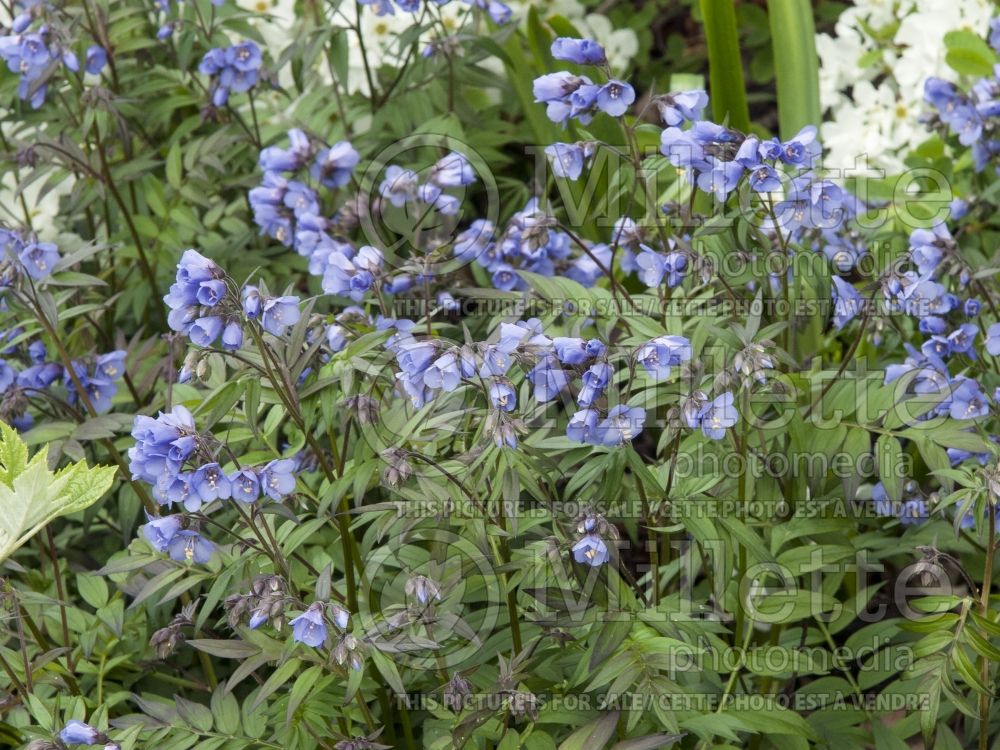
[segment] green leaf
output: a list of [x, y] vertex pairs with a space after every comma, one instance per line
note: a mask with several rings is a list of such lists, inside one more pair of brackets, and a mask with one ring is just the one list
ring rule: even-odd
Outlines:
[[559, 750], [589, 750], [603, 747], [614, 733], [618, 718], [618, 712], [612, 712], [603, 715], [576, 730], [559, 745]]
[[819, 91], [818, 58], [815, 46], [815, 31], [811, 3], [807, 0], [768, 0], [768, 7], [775, 67], [780, 133], [783, 139], [790, 138], [806, 125], [819, 126], [821, 118]]
[[902, 477], [901, 470], [904, 469], [902, 449], [898, 440], [890, 434], [881, 434], [876, 443], [876, 453], [878, 460], [879, 477], [882, 482], [889, 500], [895, 503], [901, 501], [902, 491]]
[[4, 423], [0, 423], [0, 561], [6, 559], [43, 527], [56, 518], [83, 510], [97, 501], [109, 490], [114, 479], [115, 471], [112, 467], [88, 467], [83, 460], [53, 474], [47, 467], [47, 448], [43, 448], [28, 461], [27, 447], [15, 430]]
[[977, 76], [988, 76], [992, 74], [993, 65], [996, 61], [996, 55], [984, 39], [971, 31], [957, 30], [945, 34], [944, 39], [945, 45], [948, 51], [945, 58], [946, 63], [954, 70], [962, 75]]
[[734, 5], [730, 0], [700, 0], [708, 48], [710, 89], [710, 97], [714, 119], [720, 123], [727, 119], [730, 126], [744, 132], [749, 130], [750, 124]]

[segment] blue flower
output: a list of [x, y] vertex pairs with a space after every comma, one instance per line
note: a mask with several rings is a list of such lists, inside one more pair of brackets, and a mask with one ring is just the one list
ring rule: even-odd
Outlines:
[[178, 562], [205, 564], [210, 560], [215, 548], [213, 544], [198, 533], [191, 530], [181, 530], [172, 538], [167, 547], [167, 552], [171, 559]]
[[572, 416], [567, 426], [566, 433], [568, 438], [575, 441], [585, 443], [595, 443], [596, 433], [598, 426], [599, 416], [597, 411], [593, 409], [583, 409], [575, 412]]
[[708, 96], [704, 90], [691, 90], [668, 94], [656, 98], [656, 102], [663, 124], [668, 127], [677, 127], [688, 121], [699, 120], [708, 103]]
[[545, 148], [544, 152], [548, 157], [552, 166], [553, 173], [557, 176], [575, 180], [579, 178], [582, 172], [587, 154], [584, 147], [578, 143], [555, 143]]
[[966, 323], [961, 325], [948, 336], [947, 340], [952, 354], [967, 354], [971, 359], [976, 359], [976, 356], [973, 344], [979, 330], [977, 326], [971, 323]]
[[99, 744], [103, 741], [101, 733], [93, 727], [81, 721], [73, 719], [67, 722], [66, 726], [59, 732], [59, 737], [64, 743], [71, 744], [77, 744], [92, 745]]
[[291, 459], [276, 459], [268, 463], [260, 473], [260, 485], [264, 493], [273, 500], [280, 500], [294, 492], [295, 488], [295, 479], [294, 472], [297, 464]]
[[462, 377], [457, 356], [454, 352], [446, 352], [431, 364], [424, 373], [423, 378], [424, 384], [431, 388], [450, 392], [455, 390], [461, 382]]
[[208, 51], [203, 57], [199, 65], [199, 72], [213, 77], [211, 93], [213, 105], [217, 107], [224, 106], [228, 101], [230, 91], [238, 93], [246, 92], [258, 82], [262, 57], [259, 48], [251, 41], [245, 41], [226, 48], [215, 48]]
[[493, 407], [499, 410], [507, 412], [513, 411], [516, 407], [516, 393], [510, 383], [500, 380], [495, 380], [489, 384], [488, 390], [491, 403]]
[[962, 376], [956, 376], [952, 382], [949, 410], [951, 417], [958, 420], [976, 419], [987, 415], [989, 411], [986, 397], [983, 393], [978, 382], [972, 379]]
[[579, 365], [586, 362], [591, 358], [591, 354], [587, 350], [586, 342], [581, 338], [559, 337], [555, 337], [552, 342], [554, 350], [559, 361], [564, 364], [575, 365]]
[[295, 128], [287, 132], [290, 143], [289, 149], [273, 146], [262, 149], [259, 155], [259, 164], [264, 171], [291, 172], [300, 169], [306, 162], [312, 149], [308, 136], [302, 130]]
[[554, 59], [582, 65], [603, 65], [608, 61], [604, 48], [596, 42], [588, 39], [579, 39], [564, 37], [558, 37], [551, 43], [551, 53]]
[[224, 349], [231, 351], [235, 351], [241, 348], [243, 341], [243, 328], [241, 322], [234, 320], [230, 320], [226, 325], [222, 333], [222, 345]]
[[222, 333], [224, 326], [224, 322], [222, 318], [218, 316], [205, 316], [196, 319], [189, 327], [188, 332], [190, 339], [195, 345], [206, 348], [212, 346]]
[[534, 399], [543, 402], [551, 400], [564, 390], [568, 384], [568, 378], [565, 371], [560, 367], [557, 359], [551, 355], [546, 355], [528, 372], [526, 377], [534, 386]]
[[191, 479], [191, 487], [193, 492], [184, 503], [186, 509], [191, 512], [197, 511], [203, 505], [218, 499], [229, 499], [232, 494], [232, 487], [230, 481], [223, 472], [218, 463], [210, 463], [202, 466], [195, 471]]
[[495, 288], [504, 291], [510, 291], [516, 288], [521, 282], [520, 278], [513, 267], [505, 263], [501, 263], [494, 269], [491, 277], [491, 281]]
[[349, 182], [354, 169], [360, 161], [360, 156], [350, 143], [346, 141], [339, 141], [329, 148], [318, 152], [310, 171], [311, 176], [325, 186], [332, 189], [341, 187]]
[[642, 431], [646, 416], [645, 410], [640, 407], [629, 407], [625, 405], [618, 405], [609, 410], [607, 419], [601, 422], [596, 431], [595, 436], [597, 443], [608, 446], [616, 446], [632, 440]]
[[833, 285], [832, 292], [834, 307], [833, 321], [836, 328], [840, 330], [863, 310], [865, 305], [865, 300], [855, 287], [838, 276], [832, 276], [831, 280]]
[[181, 516], [174, 515], [151, 518], [142, 528], [143, 535], [154, 549], [160, 552], [166, 552], [169, 543], [181, 529]]
[[316, 648], [320, 647], [325, 643], [327, 635], [326, 622], [323, 613], [323, 603], [316, 602], [300, 615], [296, 617], [289, 622], [293, 629], [293, 639], [297, 642]]
[[600, 87], [596, 97], [596, 106], [608, 115], [616, 117], [623, 115], [635, 100], [635, 90], [628, 84], [620, 81], [612, 80]]
[[732, 427], [737, 423], [739, 416], [734, 404], [734, 395], [730, 392], [725, 392], [710, 402], [705, 403], [693, 414], [685, 415], [687, 426], [691, 428], [699, 427], [704, 435], [710, 439], [719, 440], [724, 438], [726, 429]]
[[646, 245], [640, 245], [642, 251], [634, 257], [634, 262], [639, 271], [639, 277], [648, 288], [658, 288], [666, 276], [667, 287], [674, 288], [683, 282], [687, 269], [687, 258], [683, 253], [675, 252], [666, 254], [658, 253]]
[[[111, 380], [116, 380], [121, 378], [125, 370], [125, 359], [126, 353], [120, 349], [115, 351], [98, 356], [95, 361], [95, 375], [100, 375]], [[44, 345], [42, 349], [44, 353]]]
[[429, 181], [436, 186], [443, 188], [451, 188], [469, 185], [476, 181], [476, 176], [475, 172], [464, 155], [456, 152], [451, 152], [437, 161], [430, 170]]
[[582, 376], [582, 386], [578, 394], [577, 401], [581, 406], [588, 407], [592, 405], [594, 401], [602, 395], [613, 373], [612, 367], [608, 363], [601, 362], [593, 364]]
[[233, 499], [246, 503], [252, 503], [257, 501], [260, 496], [260, 482], [257, 474], [253, 469], [244, 468], [235, 472], [228, 478], [231, 488], [231, 494]]
[[107, 63], [107, 54], [105, 48], [99, 45], [92, 45], [86, 50], [85, 63], [85, 69], [88, 74], [99, 74], [103, 69]]
[[741, 164], [735, 161], [723, 161], [709, 156], [708, 167], [697, 176], [697, 185], [704, 192], [714, 194], [718, 201], [724, 202], [728, 196], [737, 186], [746, 169]]
[[689, 340], [682, 336], [670, 335], [665, 335], [656, 338], [641, 346], [636, 353], [636, 360], [657, 381], [665, 379], [669, 376], [672, 367], [691, 359], [691, 346]]
[[380, 195], [396, 207], [401, 207], [415, 198], [419, 180], [417, 174], [411, 170], [404, 169], [396, 165], [390, 165], [386, 168], [385, 177], [379, 188]]
[[589, 565], [592, 567], [598, 567], [608, 562], [609, 558], [609, 551], [607, 546], [603, 539], [595, 534], [587, 534], [575, 543], [572, 548], [572, 552], [576, 562]]
[[300, 318], [299, 298], [294, 296], [280, 296], [266, 299], [263, 304], [261, 310], [261, 324], [265, 331], [276, 336], [283, 336], [288, 326], [294, 325]]
[[60, 258], [56, 244], [41, 242], [32, 242], [24, 245], [18, 256], [28, 275], [35, 280], [41, 280], [50, 275]]
[[985, 344], [986, 351], [991, 355], [996, 356], [1000, 356], [1000, 323], [993, 323], [987, 330], [987, 338]]

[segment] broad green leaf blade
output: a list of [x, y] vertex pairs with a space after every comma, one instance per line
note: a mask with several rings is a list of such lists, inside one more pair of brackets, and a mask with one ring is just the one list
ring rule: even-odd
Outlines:
[[745, 132], [749, 130], [750, 123], [745, 88], [745, 83], [734, 6], [732, 0], [700, 0], [709, 58], [710, 98], [714, 119], [720, 123], [727, 119], [730, 126]]
[[819, 126], [821, 117], [819, 94], [818, 59], [815, 44], [815, 31], [811, 3], [807, 0], [768, 0], [769, 17], [775, 67], [780, 134], [783, 139], [790, 138], [806, 125]]
[[27, 461], [27, 447], [15, 430], [0, 422], [0, 520], [0, 561], [6, 559], [37, 532], [55, 518], [83, 510], [91, 505], [106, 493], [113, 482], [115, 471], [110, 467], [88, 467], [82, 461], [65, 468], [54, 474], [47, 468], [47, 450], [44, 448]]

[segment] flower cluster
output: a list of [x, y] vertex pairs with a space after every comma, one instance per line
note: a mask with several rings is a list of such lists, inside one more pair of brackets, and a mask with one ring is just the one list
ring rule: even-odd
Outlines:
[[635, 100], [635, 92], [631, 85], [612, 78], [607, 63], [607, 56], [603, 47], [592, 40], [560, 37], [552, 42], [551, 49], [554, 59], [584, 65], [600, 67], [606, 75], [603, 83], [594, 83], [589, 77], [564, 71], [540, 76], [533, 82], [533, 93], [536, 102], [546, 104], [546, 113], [550, 120], [564, 126], [572, 118], [585, 125], [591, 121], [595, 113], [599, 111], [614, 117], [622, 117]]
[[934, 113], [928, 120], [930, 125], [955, 135], [961, 145], [971, 147], [973, 160], [976, 171], [981, 172], [990, 164], [1000, 171], [1000, 140], [993, 137], [1000, 118], [1000, 64], [994, 69], [994, 75], [977, 80], [969, 93], [963, 92], [953, 83], [937, 78], [929, 78], [924, 85], [924, 101], [934, 109]]
[[53, 40], [48, 25], [42, 25], [37, 31], [21, 33], [32, 21], [31, 13], [23, 13], [15, 19], [13, 34], [0, 37], [0, 55], [7, 64], [9, 71], [19, 74], [18, 97], [30, 103], [32, 109], [38, 109], [44, 103], [50, 80], [59, 63], [72, 72], [78, 72], [80, 68], [78, 57], [68, 48]]
[[[615, 402], [606, 392], [621, 374], [611, 362], [606, 345], [597, 339], [546, 336], [537, 318], [511, 324], [501, 323], [495, 341], [458, 346], [414, 337], [411, 321], [385, 321], [382, 326], [396, 330], [385, 346], [392, 352], [399, 368], [396, 381], [403, 395], [418, 409], [441, 393], [454, 391], [464, 384], [480, 389], [490, 403], [492, 435], [497, 446], [516, 447], [520, 423], [513, 415], [518, 406], [518, 391], [510, 375], [515, 362], [531, 386], [533, 399], [540, 404], [564, 397], [575, 402], [576, 409], [569, 417], [565, 435], [576, 442], [613, 447], [633, 441], [642, 431], [646, 420], [645, 408]], [[706, 437], [719, 441], [738, 420], [733, 394], [728, 391], [711, 400], [701, 391], [695, 391], [682, 406], [683, 424], [690, 429], [700, 429]], [[672, 369], [691, 359], [691, 343], [682, 336], [664, 335], [639, 346], [631, 357], [654, 382], [669, 379]]]
[[292, 296], [273, 297], [264, 294], [256, 287], [248, 284], [239, 294], [233, 283], [219, 266], [193, 249], [184, 252], [177, 268], [176, 280], [163, 300], [170, 309], [167, 321], [171, 329], [187, 335], [194, 344], [201, 347], [211, 347], [221, 338], [222, 347], [227, 350], [238, 350], [243, 344], [245, 321], [258, 321], [263, 330], [280, 337], [300, 319], [299, 298]]
[[227, 105], [230, 93], [245, 93], [255, 86], [259, 81], [262, 56], [260, 50], [253, 41], [244, 41], [226, 48], [213, 48], [206, 53], [199, 64], [199, 72], [212, 77], [211, 90], [212, 104], [218, 108]]
[[[92, 409], [98, 415], [109, 411], [117, 391], [117, 384], [123, 377], [125, 370], [125, 352], [120, 350], [82, 360], [71, 360], [72, 374], [58, 362], [47, 360], [47, 349], [42, 341], [38, 339], [11, 344], [2, 350], [5, 360], [0, 360], [0, 417], [22, 431], [31, 428], [35, 419], [28, 411], [29, 399], [48, 393], [55, 385], [63, 388], [62, 398], [71, 406], [81, 402], [80, 387], [83, 391], [84, 413]], [[22, 339], [24, 330], [16, 327], [3, 337], [10, 341]]]
[[[227, 473], [219, 462], [216, 453], [219, 448], [211, 436], [198, 433], [192, 414], [185, 407], [178, 405], [156, 417], [136, 415], [132, 432], [135, 444], [128, 452], [133, 479], [144, 481], [153, 487], [153, 498], [163, 506], [178, 505], [189, 513], [198, 512], [214, 501], [232, 500], [250, 505], [265, 497], [279, 502], [295, 491], [295, 459], [277, 459], [258, 467], [242, 466], [234, 461], [234, 468]], [[181, 514], [150, 519], [143, 529], [144, 535], [153, 547], [179, 561], [207, 562], [214, 547], [195, 530], [183, 527], [184, 518]]]

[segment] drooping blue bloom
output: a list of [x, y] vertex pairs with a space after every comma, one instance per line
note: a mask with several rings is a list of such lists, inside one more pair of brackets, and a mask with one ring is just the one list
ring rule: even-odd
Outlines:
[[100, 744], [103, 740], [98, 738], [102, 735], [97, 729], [81, 721], [73, 719], [67, 722], [66, 726], [59, 732], [59, 737], [65, 744], [78, 744], [91, 745]]
[[276, 459], [268, 463], [260, 473], [260, 486], [264, 493], [273, 500], [281, 500], [295, 491], [295, 477], [294, 472], [297, 464], [291, 459]]
[[157, 518], [151, 518], [142, 528], [143, 535], [153, 548], [160, 552], [166, 552], [169, 544], [181, 529], [182, 525], [181, 516], [172, 515], [170, 516], [161, 516]]
[[656, 98], [656, 102], [662, 122], [666, 127], [677, 127], [688, 121], [699, 120], [708, 103], [708, 96], [704, 90], [691, 90], [668, 94]]
[[61, 257], [55, 244], [43, 242], [33, 242], [25, 244], [18, 257], [26, 272], [32, 279], [39, 280], [43, 279], [50, 275]]
[[586, 157], [585, 151], [582, 145], [578, 143], [555, 143], [545, 148], [545, 153], [548, 157], [555, 175], [573, 180], [578, 179], [582, 173]]
[[423, 380], [425, 385], [436, 390], [442, 390], [446, 392], [454, 391], [459, 385], [462, 379], [458, 358], [454, 352], [446, 352], [431, 364], [424, 373]]
[[564, 37], [558, 37], [551, 43], [551, 53], [554, 59], [582, 65], [604, 65], [607, 61], [606, 52], [602, 46], [593, 40]]
[[451, 152], [437, 161], [430, 170], [429, 181], [440, 188], [451, 188], [469, 185], [476, 181], [476, 176], [475, 172], [464, 155], [457, 152]]
[[297, 323], [300, 317], [299, 298], [294, 296], [283, 296], [269, 298], [263, 302], [261, 309], [261, 324], [265, 331], [276, 336], [283, 336], [287, 328]]
[[641, 346], [636, 353], [636, 360], [657, 381], [666, 379], [670, 375], [671, 367], [676, 366], [691, 359], [691, 346], [689, 340], [682, 336], [670, 335], [665, 335], [656, 338]]
[[584, 374], [582, 378], [582, 386], [578, 394], [577, 401], [581, 406], [588, 407], [602, 395], [613, 374], [613, 369], [608, 363], [598, 362], [591, 366]]
[[734, 404], [734, 395], [730, 392], [725, 392], [710, 402], [706, 402], [696, 413], [685, 415], [687, 426], [691, 428], [699, 427], [706, 437], [715, 440], [722, 440], [725, 436], [725, 430], [733, 426], [737, 423], [739, 416]]
[[245, 503], [254, 503], [260, 498], [260, 482], [257, 474], [253, 469], [243, 468], [233, 473], [228, 479], [231, 489], [231, 495], [233, 499]]
[[603, 539], [595, 534], [586, 534], [572, 546], [572, 552], [576, 562], [589, 565], [592, 567], [598, 567], [608, 562], [610, 555], [608, 548]]
[[631, 85], [620, 81], [612, 80], [600, 87], [596, 97], [596, 107], [612, 117], [618, 117], [624, 114], [635, 100], [635, 92]]
[[223, 330], [224, 326], [224, 322], [222, 318], [218, 316], [205, 316], [195, 319], [189, 328], [188, 332], [191, 342], [198, 346], [206, 348], [211, 346], [217, 341]]
[[986, 351], [991, 355], [996, 356], [1000, 356], [1000, 323], [993, 323], [987, 330], [987, 338], [985, 344]]
[[625, 405], [618, 405], [609, 410], [607, 419], [601, 422], [597, 428], [595, 435], [597, 443], [608, 446], [616, 446], [632, 440], [642, 431], [646, 416], [645, 410], [640, 407], [629, 407]]
[[575, 412], [572, 416], [567, 426], [566, 435], [572, 440], [584, 443], [593, 443], [595, 442], [599, 419], [599, 415], [597, 411], [593, 409], [583, 409]]
[[832, 283], [832, 293], [834, 308], [834, 314], [833, 319], [835, 327], [840, 330], [863, 310], [865, 305], [865, 300], [855, 287], [838, 276], [834, 275], [831, 279]]
[[510, 383], [502, 380], [494, 380], [489, 384], [488, 391], [490, 401], [493, 407], [499, 410], [507, 412], [513, 411], [516, 407], [516, 393]]
[[107, 63], [107, 53], [103, 46], [97, 45], [90, 45], [86, 51], [85, 64], [85, 69], [88, 74], [99, 74], [103, 69]]
[[323, 613], [323, 603], [316, 602], [300, 615], [296, 617], [289, 622], [293, 629], [293, 639], [297, 642], [316, 648], [321, 647], [325, 643], [327, 635], [326, 622]]
[[385, 177], [379, 188], [380, 195], [396, 207], [401, 207], [416, 197], [416, 192], [419, 182], [418, 176], [414, 171], [402, 168], [396, 165], [390, 165], [386, 168]]
[[311, 176], [325, 186], [332, 189], [341, 187], [349, 182], [354, 169], [360, 161], [360, 155], [348, 141], [340, 141], [329, 148], [319, 151], [311, 168]]
[[204, 564], [208, 563], [216, 547], [195, 530], [181, 530], [174, 535], [167, 547], [167, 552], [171, 559], [178, 562]]
[[203, 505], [218, 499], [229, 499], [232, 495], [232, 485], [222, 470], [218, 463], [209, 463], [198, 468], [194, 473], [191, 479], [191, 487], [193, 491], [185, 502], [185, 508], [191, 512], [195, 512]]
[[536, 400], [542, 402], [551, 400], [564, 390], [568, 384], [568, 378], [566, 372], [560, 367], [557, 359], [552, 355], [545, 355], [527, 374], [527, 378], [534, 387], [533, 395]]
[[343, 350], [347, 344], [347, 336], [344, 327], [338, 324], [331, 324], [327, 329], [327, 343], [332, 352], [337, 353]]
[[976, 380], [962, 376], [956, 376], [952, 382], [949, 411], [952, 418], [960, 420], [975, 419], [985, 416], [989, 413], [987, 398], [983, 393], [979, 384]]

